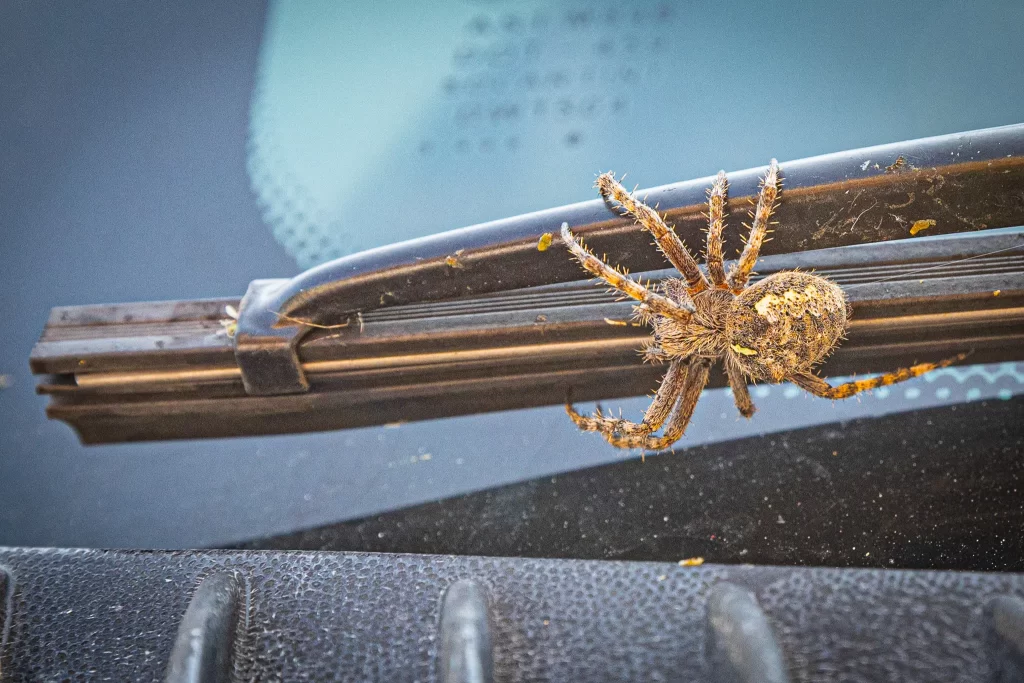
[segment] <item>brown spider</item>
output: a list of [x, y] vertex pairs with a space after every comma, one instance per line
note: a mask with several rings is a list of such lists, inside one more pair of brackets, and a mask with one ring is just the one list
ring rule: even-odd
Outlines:
[[[581, 416], [570, 403], [565, 409], [580, 430], [600, 432], [610, 444], [623, 448], [664, 449], [682, 437], [708, 378], [712, 362], [722, 359], [738, 411], [748, 419], [756, 411], [747, 388], [748, 381], [776, 383], [790, 381], [816, 396], [835, 399], [847, 398], [864, 391], [907, 380], [966, 358], [964, 353], [938, 363], [926, 363], [833, 387], [812, 371], [834, 348], [846, 332], [850, 309], [841, 287], [823, 277], [806, 272], [780, 271], [747, 287], [780, 192], [779, 165], [773, 159], [761, 184], [749, 238], [736, 264], [726, 274], [722, 251], [727, 183], [725, 172], [720, 172], [708, 193], [709, 219], [706, 260], [710, 283], [687, 248], [656, 211], [635, 198], [609, 172], [598, 177], [596, 186], [606, 201], [614, 201], [655, 237], [658, 247], [685, 279], [667, 279], [659, 292], [633, 280], [596, 257], [571, 232], [567, 223], [561, 225], [561, 236], [583, 268], [626, 295], [641, 302], [634, 310], [639, 321], [651, 323], [653, 336], [644, 347], [644, 360], [654, 362], [669, 361], [669, 368], [641, 423], [603, 416], [599, 408], [593, 416]], [[662, 437], [651, 435], [666, 424]]]

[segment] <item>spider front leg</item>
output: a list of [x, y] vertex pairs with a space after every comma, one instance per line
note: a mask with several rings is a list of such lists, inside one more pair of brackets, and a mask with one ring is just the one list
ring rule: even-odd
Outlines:
[[724, 171], [720, 171], [717, 176], [711, 189], [708, 193], [709, 223], [707, 241], [706, 263], [713, 285], [717, 288], [728, 288], [725, 270], [722, 243], [725, 214], [724, 210], [727, 194], [727, 179]]
[[687, 309], [681, 304], [655, 292], [636, 282], [599, 259], [574, 237], [569, 228], [568, 224], [563, 222], [561, 228], [561, 237], [585, 270], [603, 280], [615, 289], [645, 304], [650, 311], [682, 321], [689, 321], [692, 309]]
[[646, 411], [642, 423], [637, 423], [603, 416], [599, 410], [591, 416], [580, 415], [571, 404], [566, 404], [566, 412], [581, 431], [600, 431], [606, 439], [616, 434], [643, 437], [658, 430], [664, 423], [680, 395], [686, 375], [686, 368], [680, 362], [672, 362], [651, 404]]
[[605, 201], [613, 200], [620, 204], [626, 212], [634, 217], [638, 223], [653, 235], [659, 248], [677, 270], [684, 276], [690, 293], [694, 294], [708, 288], [708, 284], [696, 261], [671, 227], [669, 227], [655, 210], [638, 200], [615, 179], [610, 171], [599, 176], [595, 184]]
[[768, 230], [769, 221], [774, 210], [779, 191], [779, 168], [776, 160], [772, 159], [765, 177], [762, 182], [756, 209], [753, 215], [753, 224], [744, 248], [737, 262], [730, 271], [728, 278], [728, 283], [733, 292], [738, 294], [746, 286], [758, 258], [760, 250]]
[[901, 369], [872, 378], [848, 382], [835, 387], [831, 386], [825, 380], [810, 372], [802, 373], [797, 373], [787, 378], [797, 385], [816, 396], [833, 399], [845, 399], [865, 391], [884, 386], [888, 386], [914, 378], [936, 369], [943, 368], [965, 359], [968, 354], [963, 353], [936, 363], [924, 363]]
[[604, 438], [612, 445], [621, 448], [641, 448], [645, 450], [656, 451], [663, 450], [677, 441], [682, 437], [692, 417], [695, 407], [708, 380], [710, 372], [710, 362], [704, 359], [690, 360], [687, 368], [686, 375], [682, 382], [682, 388], [674, 411], [668, 421], [662, 436], [637, 435], [631, 436], [603, 433]]

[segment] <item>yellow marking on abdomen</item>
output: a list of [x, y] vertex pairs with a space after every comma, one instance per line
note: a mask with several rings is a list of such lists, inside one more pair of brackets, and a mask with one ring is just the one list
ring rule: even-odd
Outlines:
[[781, 296], [769, 293], [756, 302], [754, 307], [758, 314], [772, 322], [778, 320], [779, 314], [788, 309], [792, 313], [810, 313], [819, 318], [821, 314], [820, 297], [818, 288], [813, 285], [807, 285], [802, 292], [792, 289], [786, 290]]

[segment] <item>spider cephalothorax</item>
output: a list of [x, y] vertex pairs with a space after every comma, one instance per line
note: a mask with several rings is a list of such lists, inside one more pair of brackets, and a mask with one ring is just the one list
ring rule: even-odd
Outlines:
[[[580, 429], [600, 432], [611, 445], [627, 448], [662, 449], [680, 439], [707, 380], [712, 362], [722, 360], [739, 412], [749, 418], [755, 411], [747, 386], [748, 381], [780, 382], [790, 381], [817, 396], [836, 399], [905, 380], [965, 358], [965, 353], [938, 363], [920, 364], [876, 377], [832, 387], [814, 373], [814, 368], [833, 350], [846, 331], [850, 308], [842, 290], [834, 283], [816, 274], [784, 270], [747, 286], [779, 194], [779, 167], [773, 159], [761, 185], [748, 241], [733, 268], [726, 274], [722, 251], [727, 179], [720, 171], [708, 194], [707, 278], [692, 255], [657, 212], [635, 198], [609, 173], [599, 176], [596, 185], [606, 201], [615, 201], [653, 235], [660, 249], [684, 277], [665, 281], [658, 292], [644, 286], [601, 261], [573, 236], [567, 224], [562, 225], [561, 236], [584, 268], [617, 290], [641, 302], [635, 309], [638, 319], [651, 324], [653, 335], [644, 348], [645, 360], [670, 363], [665, 378], [640, 424], [601, 415], [582, 416], [567, 404], [569, 414]], [[651, 436], [665, 424], [663, 436]]]

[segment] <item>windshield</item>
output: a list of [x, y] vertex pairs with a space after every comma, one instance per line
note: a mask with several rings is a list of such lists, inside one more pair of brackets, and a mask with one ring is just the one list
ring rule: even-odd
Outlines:
[[[0, 399], [0, 545], [191, 547], [231, 544], [366, 517], [446, 498], [642, 457], [578, 432], [560, 405], [319, 433], [84, 447], [63, 423], [48, 420], [25, 361], [53, 306], [240, 296], [254, 279], [291, 276], [309, 267], [375, 246], [592, 198], [595, 175], [611, 169], [645, 187], [870, 145], [1019, 122], [1024, 106], [1024, 49], [1015, 33], [1024, 22], [1024, 7], [1011, 1], [984, 13], [967, 6], [841, 5], [622, 3], [470, 2], [396, 3], [269, 2], [266, 6], [182, 2], [172, 8], [81, 6], [43, 13], [11, 5], [1, 8], [0, 117], [6, 160], [0, 167], [0, 207], [7, 292], [1, 300]], [[1024, 365], [967, 363], [848, 401], [817, 400], [789, 384], [751, 387], [759, 411], [751, 421], [739, 416], [729, 389], [706, 389], [684, 438], [667, 458], [700, 458], [702, 446], [829, 424], [841, 436], [849, 421], [982, 401], [1007, 405], [1024, 391]], [[633, 421], [642, 417], [649, 397], [604, 401]], [[737, 209], [728, 230], [737, 231], [745, 212]]]

